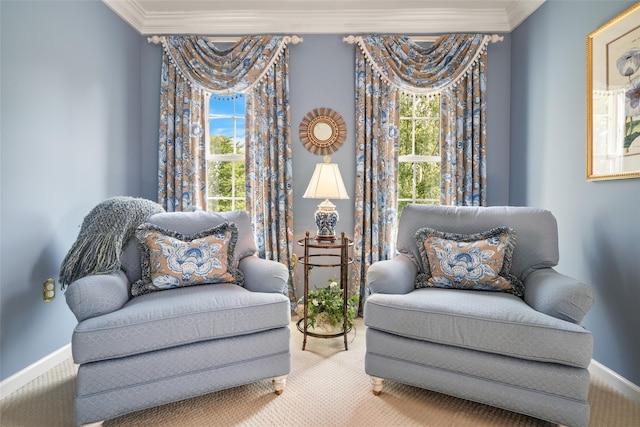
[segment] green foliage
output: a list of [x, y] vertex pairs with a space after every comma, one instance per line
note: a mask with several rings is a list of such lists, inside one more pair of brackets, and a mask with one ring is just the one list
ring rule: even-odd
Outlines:
[[[329, 286], [309, 291], [308, 296], [307, 319], [309, 325], [314, 329], [316, 325], [321, 326], [325, 321], [332, 326], [337, 326], [342, 324], [343, 320], [343, 309], [344, 305], [343, 296], [343, 291], [337, 282], [329, 280]], [[355, 324], [354, 318], [356, 317], [359, 295], [353, 295], [347, 299], [347, 329], [354, 328]]]

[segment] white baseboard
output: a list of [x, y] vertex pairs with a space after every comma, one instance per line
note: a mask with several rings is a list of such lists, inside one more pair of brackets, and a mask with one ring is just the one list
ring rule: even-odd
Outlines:
[[0, 382], [0, 399], [4, 398], [30, 382], [70, 357], [71, 357], [71, 345], [70, 343], [46, 356], [38, 361]]
[[591, 375], [598, 378], [632, 401], [640, 404], [640, 387], [593, 359], [592, 359], [588, 369]]

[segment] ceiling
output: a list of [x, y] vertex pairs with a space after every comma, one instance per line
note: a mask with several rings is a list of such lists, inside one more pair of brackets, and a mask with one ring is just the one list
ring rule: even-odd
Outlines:
[[183, 34], [196, 34], [216, 36], [254, 34], [347, 34], [370, 33], [434, 34], [449, 32], [510, 32], [543, 4], [544, 0], [383, 0], [279, 0], [273, 1], [255, 0], [102, 0], [105, 4], [140, 33], [144, 35]]

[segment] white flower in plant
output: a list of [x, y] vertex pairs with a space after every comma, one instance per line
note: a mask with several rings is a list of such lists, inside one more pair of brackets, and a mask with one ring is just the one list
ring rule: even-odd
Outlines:
[[337, 282], [333, 281], [331, 281], [329, 285], [330, 287], [330, 288], [334, 289], [338, 287], [339, 286]]
[[311, 302], [313, 305], [317, 307], [319, 304], [319, 303], [317, 299], [313, 299]]

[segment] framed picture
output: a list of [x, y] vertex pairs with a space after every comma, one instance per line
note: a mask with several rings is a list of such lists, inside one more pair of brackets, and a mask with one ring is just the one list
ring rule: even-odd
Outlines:
[[589, 34], [586, 39], [587, 49], [587, 180], [598, 180], [640, 177], [640, 2]]

